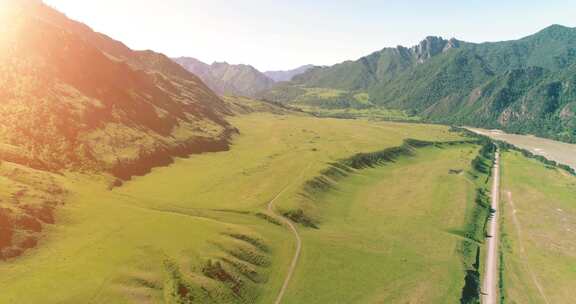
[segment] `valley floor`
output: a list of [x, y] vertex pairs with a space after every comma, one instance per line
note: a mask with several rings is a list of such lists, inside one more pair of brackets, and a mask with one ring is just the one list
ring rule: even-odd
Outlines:
[[576, 198], [576, 178], [561, 170], [546, 166], [537, 161], [523, 157], [520, 153], [514, 152], [503, 153], [502, 164], [502, 202], [503, 218], [501, 219], [503, 228], [502, 249], [502, 300], [506, 303], [573, 303], [575, 298], [574, 287], [576, 283]]
[[333, 190], [322, 196], [316, 202], [322, 210], [322, 223], [319, 230], [304, 230], [304, 255], [285, 303], [458, 303], [461, 296], [466, 269], [459, 248], [462, 238], [456, 231], [461, 231], [465, 225], [467, 210], [473, 209], [475, 188], [466, 172], [479, 149], [471, 144], [452, 147], [438, 148], [434, 147], [418, 149], [414, 157], [403, 157], [394, 163], [361, 171], [347, 178]]
[[[301, 186], [305, 180], [315, 176], [331, 162], [356, 154], [400, 145], [405, 138], [442, 141], [459, 139], [459, 135], [448, 132], [447, 127], [330, 119], [289, 115], [251, 114], [234, 117], [232, 122], [241, 132], [229, 152], [210, 153], [179, 160], [169, 167], [155, 169], [150, 175], [136, 178], [111, 192], [103, 178], [69, 173], [55, 178], [69, 193], [66, 203], [58, 208], [56, 224], [48, 226], [38, 247], [27, 251], [23, 256], [0, 263], [0, 303], [160, 303], [176, 299], [182, 302], [195, 300], [204, 303], [270, 303], [276, 298], [294, 252], [294, 238], [286, 228], [274, 224], [276, 220], [266, 213], [266, 204], [286, 186], [290, 185], [277, 202], [280, 212], [297, 206]], [[295, 278], [288, 290], [285, 302], [293, 302], [307, 292], [297, 285], [300, 279]], [[308, 257], [321, 248], [312, 242], [304, 245], [304, 261], [296, 271], [307, 271]], [[315, 231], [303, 229], [306, 235], [313, 235]], [[300, 173], [302, 180], [294, 180]], [[452, 269], [456, 274], [457, 262]]]
[[[275, 303], [286, 279], [290, 278], [279, 303], [459, 303], [463, 297], [473, 304], [483, 267], [474, 261], [483, 261], [483, 236], [490, 182], [489, 157], [479, 145], [463, 142], [461, 135], [449, 132], [447, 127], [357, 120], [322, 119], [301, 115], [255, 113], [236, 116], [231, 120], [240, 131], [230, 151], [190, 156], [111, 190], [105, 176], [80, 174], [48, 175], [3, 162], [0, 166], [0, 203], [34, 199], [62, 200], [56, 209], [56, 224], [47, 223], [33, 237], [41, 241], [35, 249], [26, 250], [23, 256], [0, 262], [0, 303], [238, 303]], [[501, 253], [499, 294], [505, 303], [569, 303], [576, 280], [575, 247], [576, 216], [574, 196], [576, 179], [565, 172], [522, 157], [518, 152], [502, 152]], [[362, 152], [372, 152], [399, 146], [408, 138], [454, 144], [419, 147], [367, 165], [364, 169], [339, 168], [338, 162]], [[276, 214], [287, 214], [304, 225], [294, 224], [303, 245], [292, 277], [287, 276], [297, 247], [294, 235]], [[310, 182], [326, 173], [326, 168], [338, 168], [343, 175], [310, 189]], [[31, 233], [30, 226], [14, 236], [24, 240]], [[272, 199], [276, 213], [268, 208]]]

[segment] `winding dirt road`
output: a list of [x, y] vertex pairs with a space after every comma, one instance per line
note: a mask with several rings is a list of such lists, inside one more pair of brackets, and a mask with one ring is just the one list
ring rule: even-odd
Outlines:
[[[281, 303], [288, 286], [292, 278], [300, 257], [302, 248], [302, 240], [300, 235], [294, 223], [282, 215], [277, 213], [275, 209], [275, 203], [289, 188], [293, 184], [291, 183], [283, 188], [268, 204], [268, 212], [274, 215], [282, 221], [289, 229], [293, 234], [295, 238], [296, 242], [296, 249], [285, 279], [276, 299], [274, 304], [279, 304]], [[303, 170], [299, 177], [292, 183], [294, 183], [302, 177], [304, 173], [310, 166]]]
[[488, 242], [488, 247], [486, 259], [486, 263], [485, 276], [482, 288], [482, 304], [498, 304], [498, 290], [497, 286], [498, 282], [498, 265], [499, 233], [499, 215], [500, 185], [500, 154], [498, 150], [495, 155], [495, 162], [493, 172], [492, 196], [491, 207], [495, 211], [489, 221]]

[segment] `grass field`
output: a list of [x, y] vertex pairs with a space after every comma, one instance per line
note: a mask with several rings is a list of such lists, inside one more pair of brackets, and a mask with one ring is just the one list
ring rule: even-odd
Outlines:
[[375, 121], [408, 121], [417, 122], [421, 120], [419, 117], [409, 115], [405, 112], [401, 110], [389, 109], [377, 107], [361, 108], [328, 109], [319, 107], [307, 106], [297, 106], [306, 112], [313, 113], [320, 117], [330, 117], [348, 119], [365, 119]]
[[[444, 148], [423, 148], [418, 150], [415, 157], [402, 157], [395, 163], [375, 168], [362, 170], [340, 182], [336, 188], [321, 196], [317, 201], [322, 213], [322, 223], [319, 230], [308, 229], [303, 232], [305, 246], [301, 266], [297, 269], [293, 287], [289, 291], [286, 303], [458, 303], [461, 296], [466, 271], [459, 248], [462, 239], [456, 231], [465, 230], [467, 213], [474, 203], [475, 184], [466, 173], [478, 150], [477, 146], [464, 145]], [[462, 171], [456, 174], [450, 174], [450, 170]]]
[[576, 194], [576, 178], [559, 169], [549, 168], [537, 161], [525, 158], [516, 152], [508, 152], [503, 155], [502, 169], [504, 216], [502, 220], [504, 236], [502, 243], [503, 251], [503, 288], [504, 303], [573, 303], [575, 298], [574, 287], [576, 283]]
[[[111, 192], [108, 188], [108, 180], [100, 176], [89, 176], [70, 173], [53, 178], [69, 192], [66, 204], [58, 208], [56, 225], [47, 226], [38, 248], [27, 251], [22, 257], [0, 263], [0, 303], [155, 303], [190, 302], [192, 298], [203, 303], [271, 303], [278, 292], [294, 250], [294, 237], [283, 227], [275, 225], [255, 214], [264, 211], [267, 201], [289, 185], [278, 204], [287, 209], [295, 201], [302, 183], [326, 167], [327, 163], [356, 153], [400, 145], [405, 138], [429, 140], [455, 140], [458, 136], [448, 132], [447, 127], [314, 118], [303, 116], [262, 114], [239, 115], [230, 120], [242, 132], [234, 141], [231, 151], [199, 155], [179, 160], [169, 167], [157, 168], [149, 175], [136, 178]], [[301, 293], [301, 286], [289, 287], [290, 299]], [[310, 238], [310, 251], [305, 251], [305, 256], [320, 248]], [[305, 261], [301, 269], [308, 268]]]

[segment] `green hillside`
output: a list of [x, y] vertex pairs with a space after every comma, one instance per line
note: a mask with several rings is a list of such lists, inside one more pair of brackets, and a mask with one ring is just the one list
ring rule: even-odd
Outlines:
[[231, 136], [238, 131], [225, 120], [232, 114], [226, 103], [220, 99], [195, 76], [187, 72], [163, 55], [151, 52], [135, 52], [103, 35], [98, 34], [37, 1], [16, 3], [0, 16], [12, 26], [2, 29], [0, 39], [0, 148], [0, 260], [10, 259], [21, 255], [37, 245], [42, 239], [48, 227], [58, 222], [57, 215], [61, 207], [69, 201], [69, 192], [62, 177], [65, 172], [102, 175], [100, 181], [105, 189], [111, 189], [136, 175], [146, 174], [154, 167], [171, 163], [175, 157], [203, 152], [228, 150]]
[[[224, 119], [230, 113], [225, 104], [195, 76], [187, 72], [161, 54], [150, 52], [135, 52], [90, 30], [42, 4], [31, 4], [33, 9], [12, 13], [13, 26], [6, 30], [0, 43], [0, 96], [3, 102], [0, 113], [5, 118], [0, 121], [0, 154], [3, 159], [45, 170], [75, 169], [99, 172], [107, 171], [123, 179], [147, 172], [150, 168], [167, 163], [174, 156], [197, 152], [227, 149], [227, 141], [234, 130]], [[111, 58], [111, 54], [122, 55], [126, 61]], [[138, 64], [130, 63], [133, 58], [146, 63]]]
[[[310, 89], [334, 89], [348, 91], [348, 97], [360, 93], [367, 93], [373, 106], [400, 109], [416, 115], [428, 121], [503, 129], [511, 132], [528, 133], [576, 143], [576, 118], [574, 110], [576, 80], [574, 73], [576, 66], [576, 29], [555, 25], [520, 40], [477, 44], [429, 36], [414, 48], [387, 48], [355, 61], [349, 61], [329, 67], [316, 68], [296, 77], [292, 82], [279, 85], [261, 94], [261, 97], [275, 101], [299, 104]], [[306, 102], [309, 106], [332, 107], [323, 96]], [[348, 98], [338, 104], [344, 108], [355, 108], [353, 98]]]

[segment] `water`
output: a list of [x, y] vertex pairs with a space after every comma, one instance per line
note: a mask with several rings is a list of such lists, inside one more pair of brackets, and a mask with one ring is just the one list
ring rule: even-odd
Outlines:
[[543, 156], [548, 159], [553, 160], [559, 163], [571, 166], [572, 168], [576, 169], [576, 144], [570, 144], [537, 137], [530, 135], [524, 135], [508, 134], [499, 130], [489, 130], [474, 128], [467, 128], [476, 133], [487, 136], [491, 138], [509, 143], [518, 147], [529, 151], [535, 154]]

